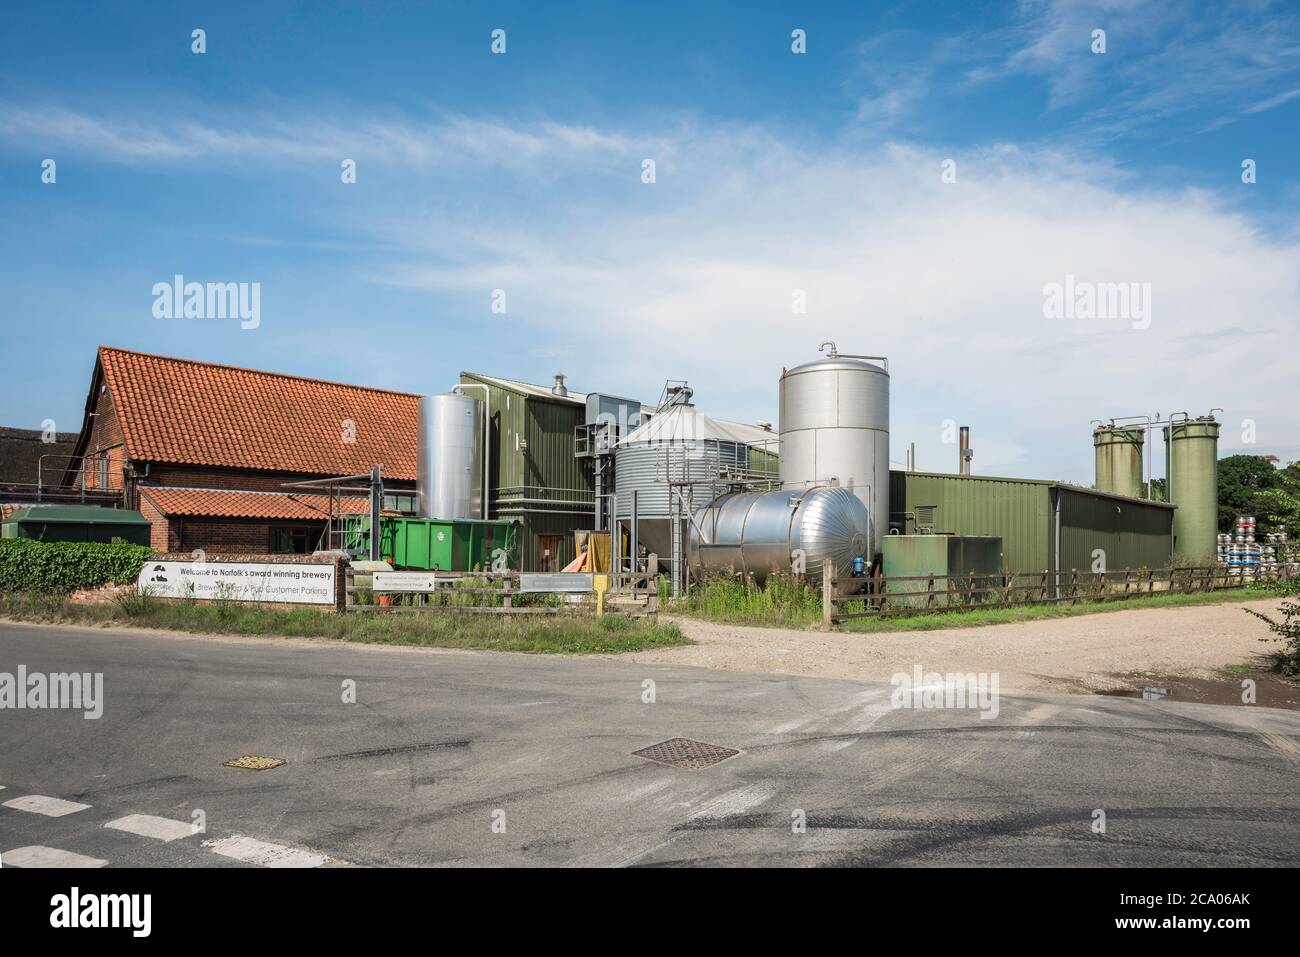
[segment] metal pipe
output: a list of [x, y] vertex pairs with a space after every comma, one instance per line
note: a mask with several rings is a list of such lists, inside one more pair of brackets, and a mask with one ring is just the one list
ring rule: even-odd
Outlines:
[[1058, 488], [1053, 490], [1055, 500], [1054, 507], [1055, 516], [1054, 557], [1055, 576], [1054, 589], [1054, 596], [1058, 601], [1061, 597], [1061, 511], [1060, 503], [1062, 491]]
[[631, 571], [635, 575], [637, 571], [637, 561], [639, 557], [638, 542], [638, 489], [632, 489], [631, 516]]
[[836, 344], [830, 339], [819, 344], [818, 351], [825, 352], [827, 346], [831, 346], [827, 358], [841, 358], [858, 359], [881, 362], [884, 369], [888, 373], [888, 358], [884, 356], [866, 355], [842, 353], [838, 352]]
[[489, 430], [490, 412], [490, 390], [487, 384], [481, 383], [465, 383], [455, 385], [451, 391], [462, 393], [467, 388], [480, 388], [484, 390], [483, 413], [483, 456], [481, 504], [482, 519], [487, 520], [489, 516], [490, 464], [490, 434]]
[[963, 476], [970, 476], [970, 461], [974, 454], [970, 451], [969, 442], [969, 426], [960, 426], [960, 433], [959, 460], [959, 474]]

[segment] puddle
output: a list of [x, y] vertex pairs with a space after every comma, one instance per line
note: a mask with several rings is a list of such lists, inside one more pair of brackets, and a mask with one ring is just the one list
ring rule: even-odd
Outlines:
[[1274, 672], [1259, 668], [1247, 668], [1240, 671], [1225, 670], [1212, 677], [1185, 677], [1146, 673], [1110, 674], [1115, 687], [1095, 692], [1101, 695], [1132, 698], [1150, 701], [1167, 701], [1243, 706], [1243, 682], [1249, 680], [1255, 683], [1255, 705], [1300, 711], [1300, 683], [1289, 680]]

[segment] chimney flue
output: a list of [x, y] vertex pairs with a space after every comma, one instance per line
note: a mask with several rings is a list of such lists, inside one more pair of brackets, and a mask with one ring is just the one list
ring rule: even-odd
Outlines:
[[556, 373], [554, 376], [554, 384], [552, 389], [552, 393], [558, 396], [568, 396], [568, 391], [565, 382], [566, 376], [562, 373]]
[[973, 449], [970, 448], [969, 439], [969, 427], [961, 425], [960, 430], [959, 463], [959, 474], [963, 476], [970, 476], [970, 463], [973, 456]]

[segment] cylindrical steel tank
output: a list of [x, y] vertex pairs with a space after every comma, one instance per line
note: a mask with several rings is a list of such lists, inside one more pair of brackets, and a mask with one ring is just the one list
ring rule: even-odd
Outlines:
[[1102, 426], [1095, 429], [1093, 433], [1095, 451], [1095, 485], [1098, 490], [1131, 497], [1141, 497], [1143, 488], [1143, 455], [1145, 432], [1142, 428], [1127, 426]]
[[1163, 429], [1166, 446], [1166, 464], [1171, 503], [1175, 506], [1173, 525], [1175, 561], [1181, 564], [1208, 564], [1213, 560], [1217, 532], [1217, 446], [1220, 424], [1210, 416], [1173, 422]]
[[450, 520], [481, 518], [482, 496], [483, 438], [480, 400], [460, 393], [445, 393], [420, 398], [419, 406], [417, 485], [419, 513], [422, 518]]
[[867, 508], [853, 492], [843, 487], [819, 487], [806, 492], [782, 491], [728, 493], [695, 513], [689, 533], [688, 560], [696, 577], [710, 571], [752, 575], [761, 584], [772, 572], [801, 572], [811, 581], [820, 582], [825, 559], [834, 559], [837, 579], [851, 576], [855, 557], [869, 563], [869, 516]]
[[870, 523], [868, 562], [881, 554], [888, 527], [889, 471], [889, 374], [883, 366], [857, 358], [833, 355], [786, 371], [780, 379], [780, 476], [783, 488], [796, 490], [832, 480], [851, 491], [865, 504]]

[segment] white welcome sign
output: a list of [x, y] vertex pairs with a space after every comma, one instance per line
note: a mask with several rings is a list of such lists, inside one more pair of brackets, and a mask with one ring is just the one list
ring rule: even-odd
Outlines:
[[336, 604], [336, 569], [335, 564], [230, 562], [206, 560], [194, 562], [147, 561], [138, 578], [138, 592], [156, 597], [213, 600], [252, 601], [332, 605]]

